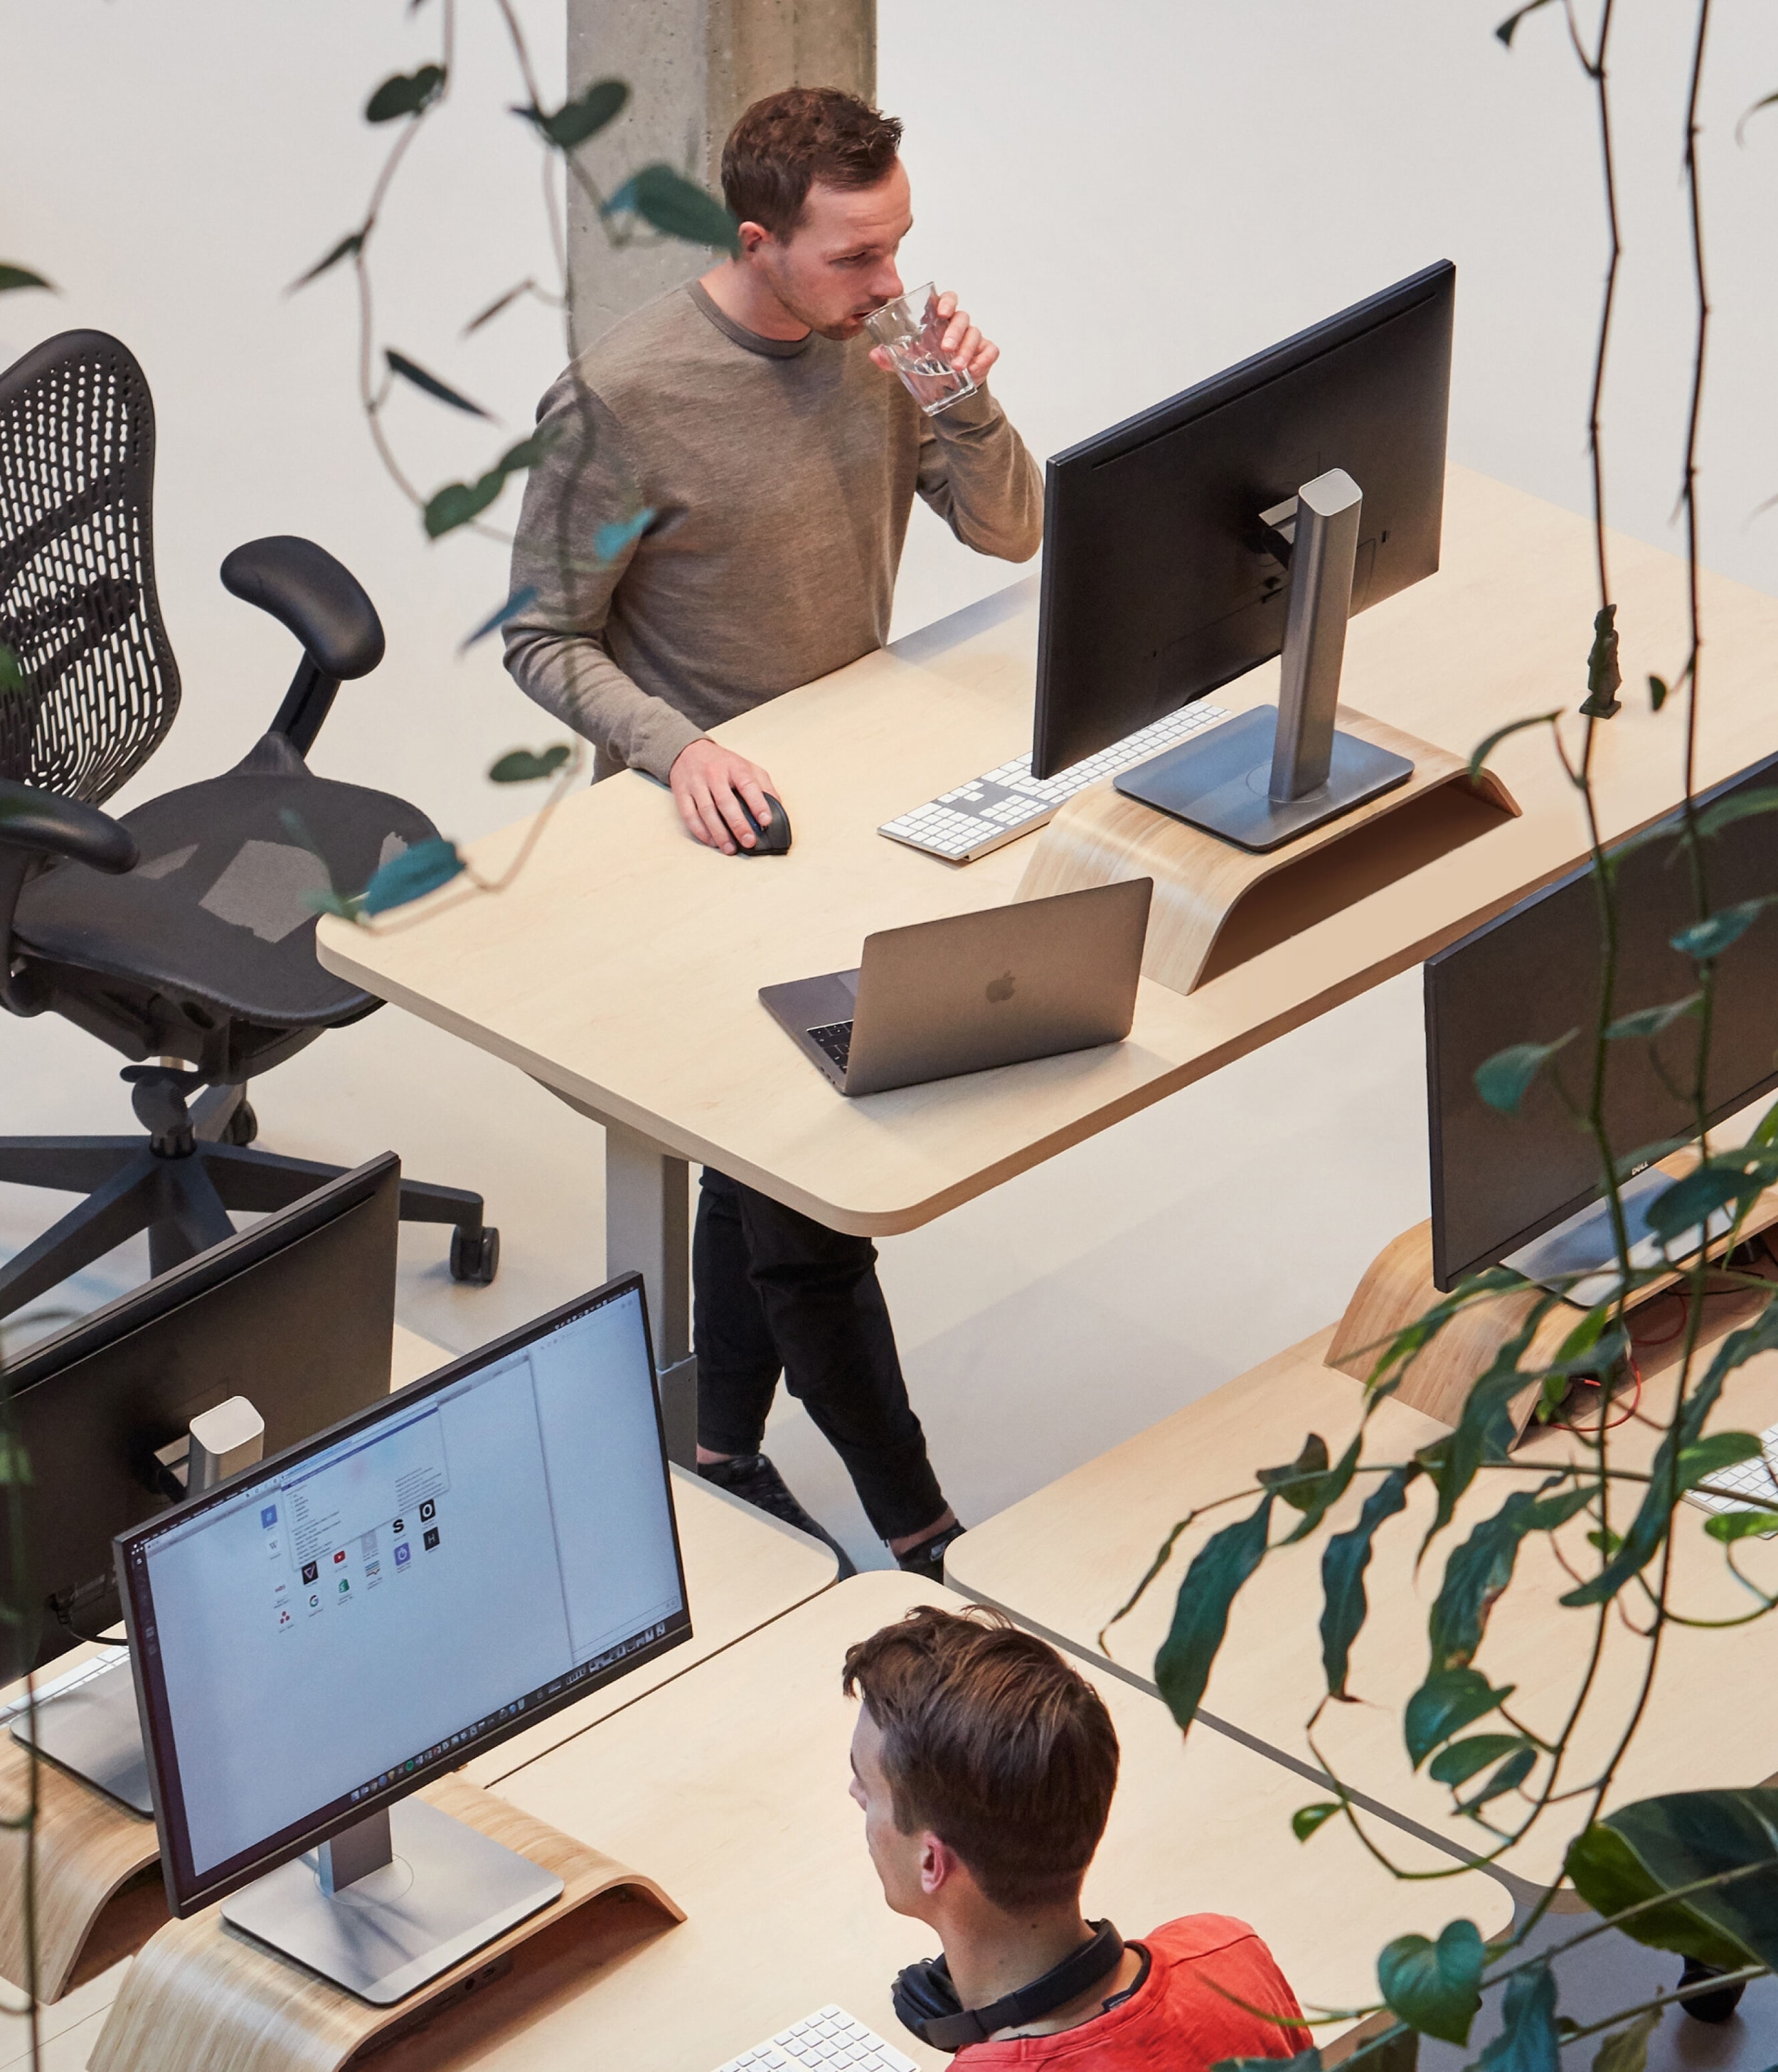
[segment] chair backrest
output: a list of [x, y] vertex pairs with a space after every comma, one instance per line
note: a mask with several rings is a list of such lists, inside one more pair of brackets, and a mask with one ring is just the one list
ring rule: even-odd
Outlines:
[[152, 548], [154, 410], [147, 383], [134, 356], [118, 340], [99, 331], [75, 331], [45, 340], [0, 376], [0, 642], [15, 658], [23, 686], [0, 680], [0, 777], [96, 804], [110, 796], [146, 761], [173, 723], [180, 683], [155, 594]]

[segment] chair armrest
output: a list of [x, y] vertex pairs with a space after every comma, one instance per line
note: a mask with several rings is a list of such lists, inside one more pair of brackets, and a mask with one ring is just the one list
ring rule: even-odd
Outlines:
[[270, 613], [294, 635], [323, 676], [347, 681], [366, 675], [381, 663], [385, 651], [385, 631], [372, 602], [356, 578], [336, 559], [312, 541], [290, 536], [274, 536], [237, 546], [222, 563], [220, 579], [231, 593]]
[[140, 856], [134, 838], [121, 823], [95, 807], [17, 783], [0, 780], [0, 847], [79, 861], [111, 875], [134, 869]]

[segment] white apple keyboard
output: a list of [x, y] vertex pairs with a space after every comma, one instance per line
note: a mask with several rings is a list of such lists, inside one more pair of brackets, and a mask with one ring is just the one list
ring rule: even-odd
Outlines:
[[1200, 701], [1187, 705], [1045, 780], [1031, 777], [1030, 754], [1021, 756], [879, 826], [879, 833], [950, 862], [969, 863], [1015, 838], [1042, 828], [1067, 800], [1093, 785], [1142, 762], [1229, 716], [1228, 710]]
[[914, 2062], [835, 2004], [829, 2004], [716, 2069], [716, 2072], [920, 2072]]

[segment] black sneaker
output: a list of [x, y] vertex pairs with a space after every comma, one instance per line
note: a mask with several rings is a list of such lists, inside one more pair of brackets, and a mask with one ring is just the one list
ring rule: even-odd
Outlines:
[[944, 1561], [945, 1552], [966, 1529], [960, 1523], [955, 1523], [897, 1556], [898, 1566], [903, 1571], [940, 1587], [945, 1587]]
[[839, 1581], [856, 1575], [857, 1568], [842, 1547], [798, 1502], [768, 1457], [759, 1453], [697, 1466], [699, 1477], [829, 1547], [839, 1560]]

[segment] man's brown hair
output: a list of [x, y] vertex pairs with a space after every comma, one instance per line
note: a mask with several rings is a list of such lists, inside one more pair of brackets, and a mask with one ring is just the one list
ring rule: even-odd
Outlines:
[[1004, 1910], [1065, 1904], [1076, 1898], [1105, 1828], [1117, 1777], [1119, 1752], [1114, 1729], [1099, 1694], [1047, 1644], [979, 1607], [963, 1614], [922, 1606], [846, 1651], [842, 1678], [845, 1694], [860, 1696], [883, 1735], [882, 1758], [898, 1828], [905, 1834], [931, 1831], [955, 1851], [991, 1902]]
[[755, 221], [780, 239], [788, 239], [801, 219], [810, 187], [817, 179], [842, 189], [872, 187], [886, 177], [895, 160], [903, 129], [900, 121], [883, 116], [857, 97], [836, 88], [793, 87], [766, 97], [744, 110], [723, 147], [721, 174], [725, 202], [738, 222]]

